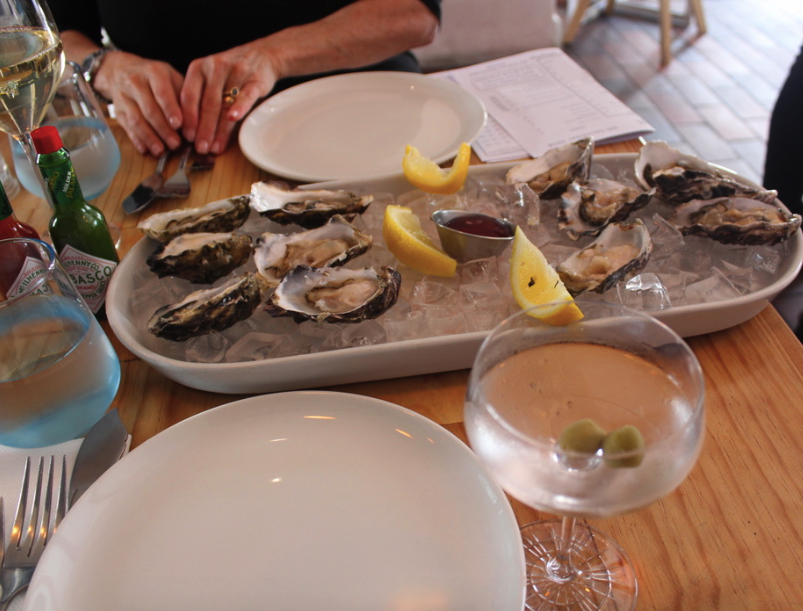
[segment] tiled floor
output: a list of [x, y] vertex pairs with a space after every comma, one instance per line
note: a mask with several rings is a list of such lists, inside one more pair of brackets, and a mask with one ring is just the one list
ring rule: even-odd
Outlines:
[[597, 18], [582, 26], [573, 43], [565, 47], [566, 51], [608, 89], [649, 122], [656, 130], [648, 139], [664, 139], [679, 148], [730, 168], [758, 182], [762, 179], [767, 130], [773, 105], [790, 66], [803, 43], [803, 0], [702, 0], [709, 32], [698, 37], [694, 21], [684, 30], [674, 30], [673, 61], [665, 68], [659, 68], [659, 28], [656, 22], [617, 14]]

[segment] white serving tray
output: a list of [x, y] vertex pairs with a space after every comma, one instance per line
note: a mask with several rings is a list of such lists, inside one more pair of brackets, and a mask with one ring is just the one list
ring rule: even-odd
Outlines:
[[[137, 356], [174, 381], [196, 389], [225, 393], [260, 393], [311, 388], [471, 368], [477, 349], [488, 332], [477, 332], [349, 348], [314, 354], [236, 363], [193, 363], [166, 357], [144, 346], [148, 331], [134, 325], [130, 297], [135, 289], [133, 272], [146, 266], [146, 258], [154, 248], [151, 239], [143, 239], [134, 246], [119, 265], [112, 278], [108, 292], [107, 314], [111, 326], [120, 341]], [[722, 330], [745, 322], [763, 310], [773, 298], [795, 278], [803, 262], [803, 234], [799, 230], [789, 241], [789, 254], [780, 264], [775, 282], [758, 291], [729, 300], [673, 307], [650, 313], [684, 337], [688, 337]], [[396, 177], [363, 181], [334, 181], [307, 186], [317, 188], [343, 188], [362, 193], [380, 192], [398, 194], [412, 189], [405, 179]], [[475, 165], [469, 170], [473, 176], [505, 173], [514, 163]], [[595, 161], [613, 165], [632, 164], [636, 154], [595, 155]]]

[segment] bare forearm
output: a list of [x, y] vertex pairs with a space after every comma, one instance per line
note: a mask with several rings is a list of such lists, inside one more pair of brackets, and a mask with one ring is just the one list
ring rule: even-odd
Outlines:
[[357, 68], [379, 62], [403, 51], [428, 44], [434, 37], [438, 25], [436, 17], [418, 0], [360, 0], [317, 22], [289, 28], [263, 39], [265, 49], [271, 56], [279, 78], [303, 75], [332, 70]]

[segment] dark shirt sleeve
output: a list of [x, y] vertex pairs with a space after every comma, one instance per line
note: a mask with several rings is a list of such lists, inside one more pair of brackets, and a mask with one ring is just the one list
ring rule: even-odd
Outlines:
[[48, 4], [59, 31], [78, 30], [98, 44], [101, 45], [101, 22], [95, 0], [48, 0]]
[[421, 0], [421, 3], [425, 5], [438, 19], [439, 22], [441, 19], [441, 0]]
[[441, 0], [419, 0], [438, 18], [439, 22], [441, 18]]

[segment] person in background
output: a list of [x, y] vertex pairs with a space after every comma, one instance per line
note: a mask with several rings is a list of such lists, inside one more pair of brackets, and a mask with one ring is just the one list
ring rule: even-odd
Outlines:
[[[440, 20], [440, 0], [338, 0], [250, 2], [246, 0], [228, 0], [218, 4], [188, 3], [181, 0], [138, 0], [132, 3], [115, 0], [48, 0], [62, 39], [67, 60], [79, 63], [97, 94], [114, 105], [116, 117], [139, 152], [157, 155], [180, 146], [183, 138], [193, 143], [198, 154], [220, 154], [229, 143], [238, 124], [258, 101], [291, 85], [328, 74], [358, 70], [421, 71], [417, 61], [409, 50], [432, 42]], [[103, 30], [112, 45], [102, 46]]]
[[[803, 149], [800, 144], [803, 140], [803, 119], [800, 114], [803, 109], [803, 46], [791, 67], [784, 84], [781, 89], [771, 115], [765, 162], [763, 186], [768, 189], [778, 190], [778, 198], [794, 213], [803, 214]], [[772, 303], [803, 342], [803, 274], [799, 274], [796, 278]]]
[[803, 121], [800, 116], [803, 109], [803, 46], [791, 68], [777, 98], [771, 117], [767, 145], [763, 186], [768, 189], [777, 189], [779, 199], [794, 213], [803, 214], [803, 149], [800, 144], [803, 140]]

